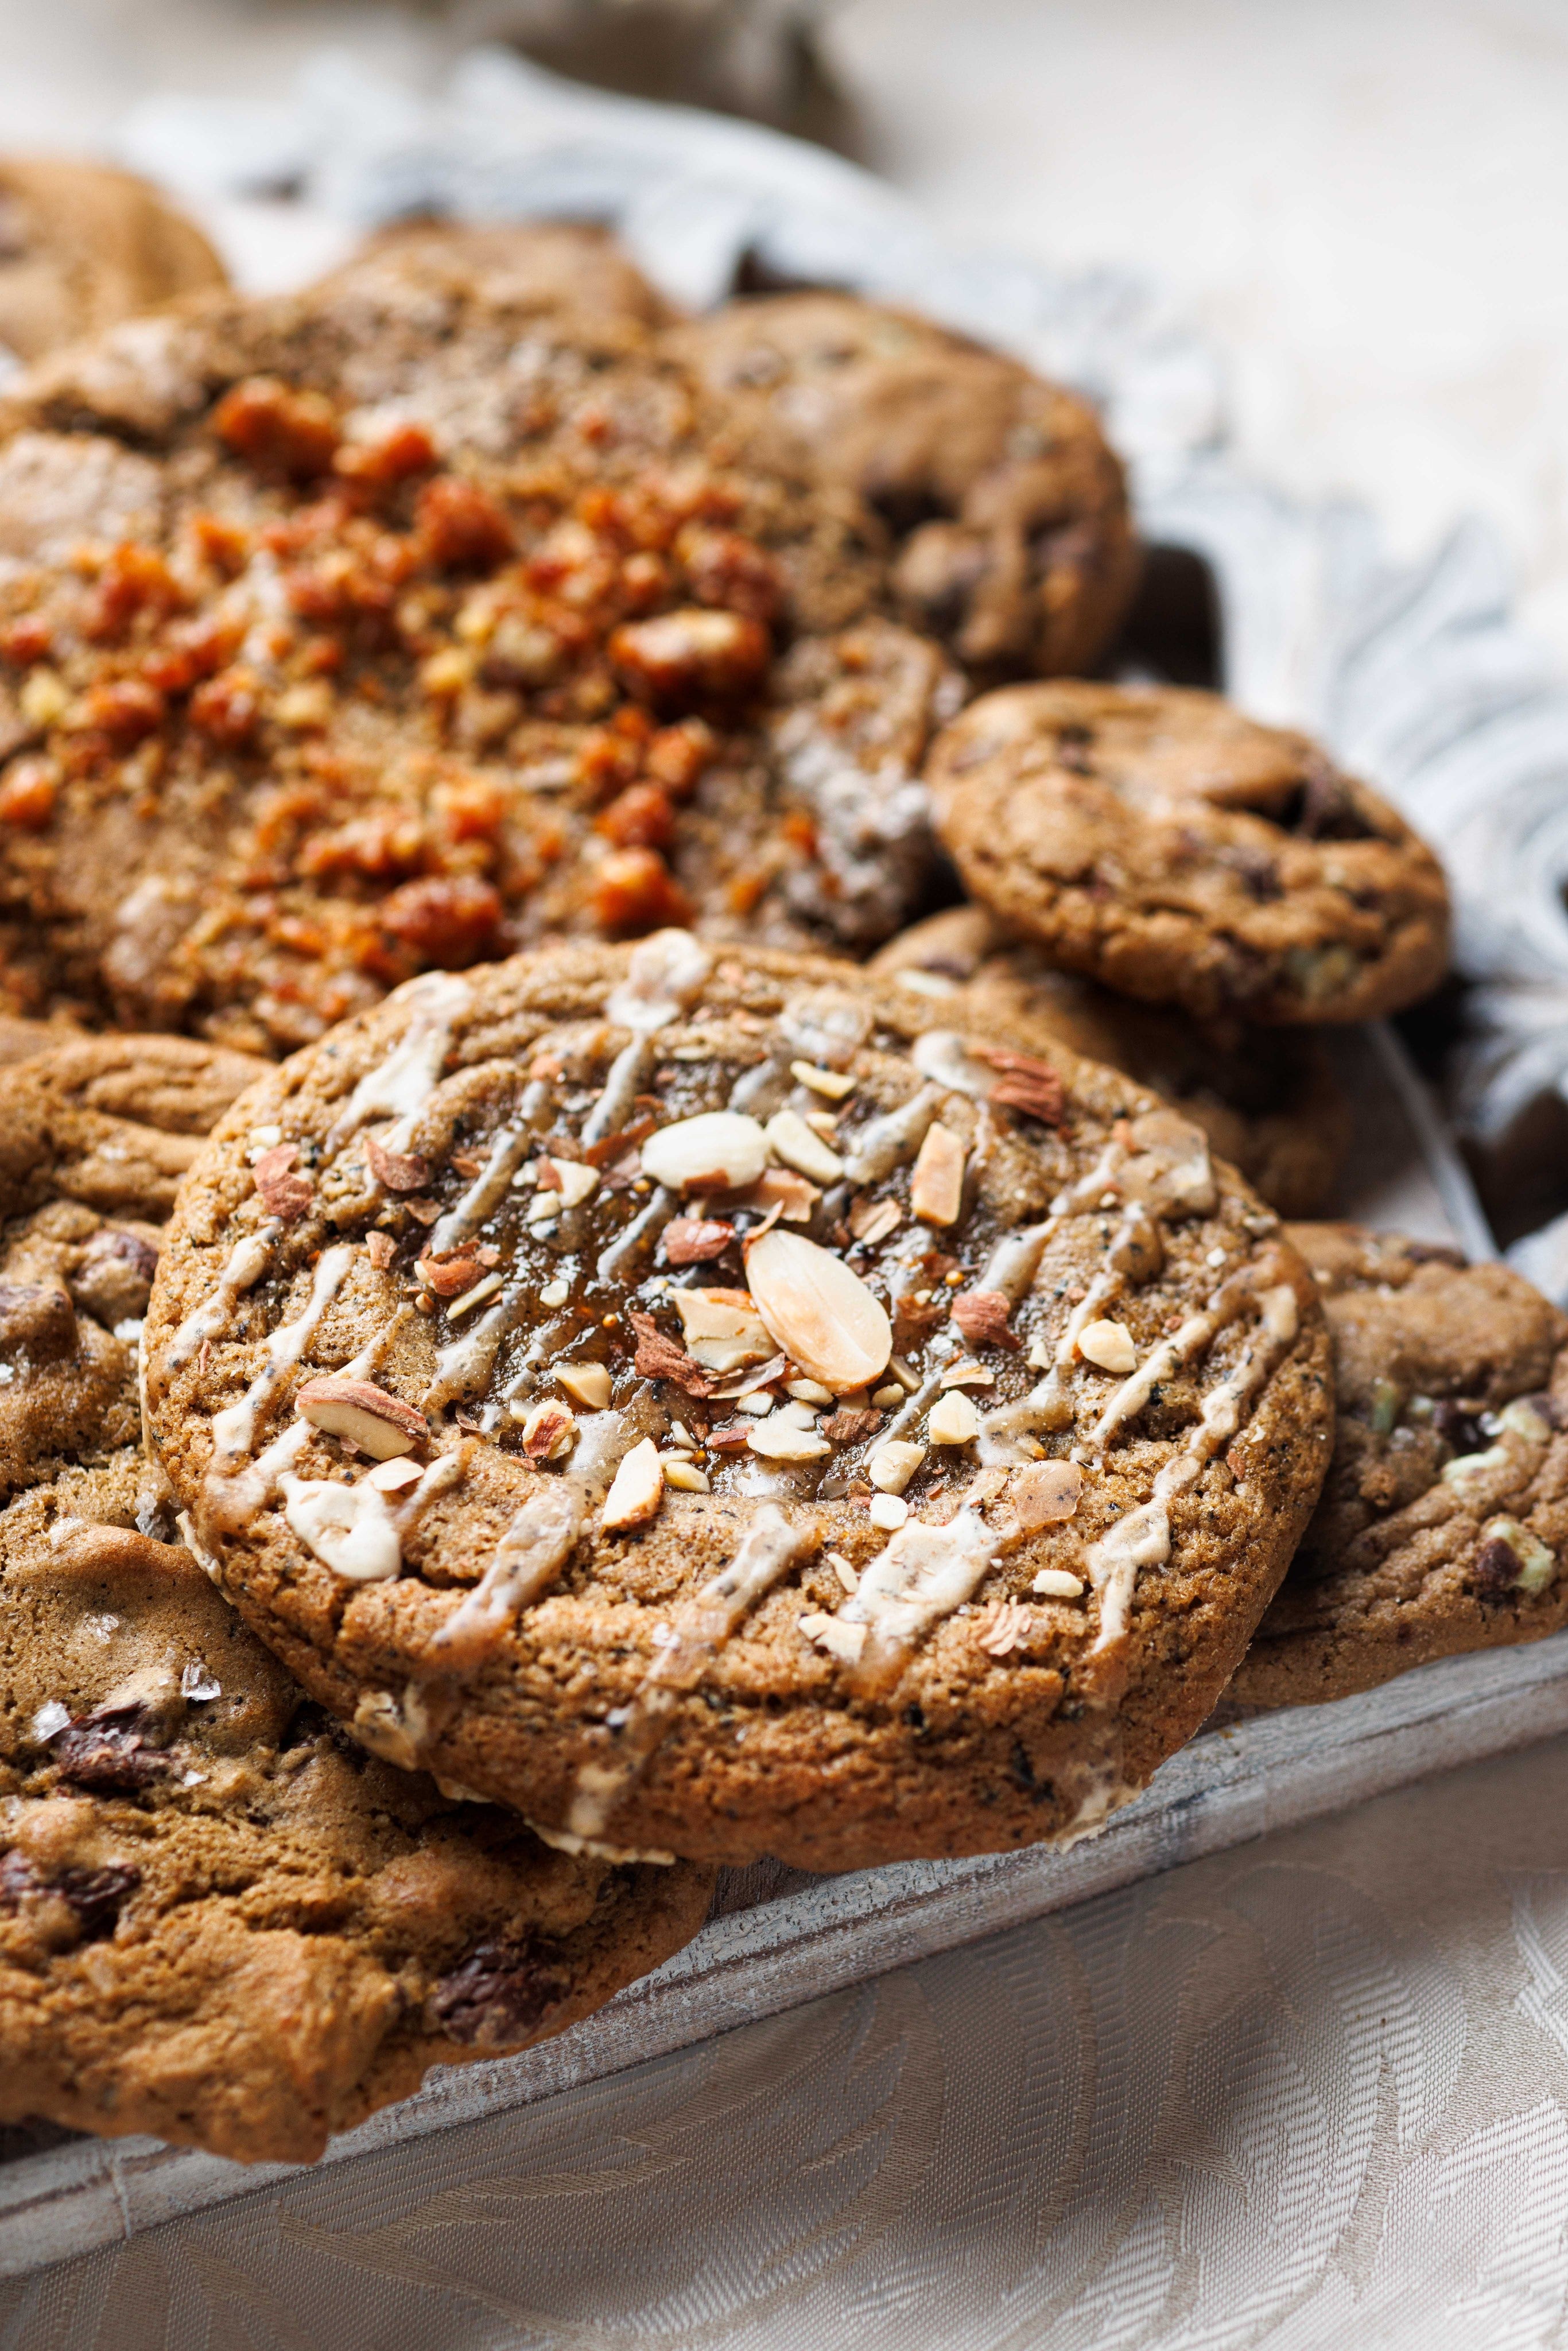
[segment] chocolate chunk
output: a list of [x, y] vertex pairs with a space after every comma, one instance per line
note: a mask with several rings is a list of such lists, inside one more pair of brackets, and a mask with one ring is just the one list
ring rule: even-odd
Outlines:
[[141, 1318], [145, 1312], [158, 1263], [158, 1250], [142, 1236], [115, 1228], [105, 1228], [90, 1238], [68, 1283], [75, 1303], [110, 1329], [122, 1320]]
[[1469, 1455], [1484, 1449], [1488, 1442], [1476, 1414], [1452, 1399], [1444, 1399], [1437, 1402], [1433, 1411], [1433, 1424], [1437, 1433], [1458, 1456]]
[[436, 2017], [450, 2037], [462, 2043], [502, 2047], [517, 2043], [533, 2032], [566, 1991], [566, 1980], [541, 1946], [484, 1943], [438, 1983], [431, 2001]]
[[1510, 1544], [1496, 1537], [1483, 1543], [1471, 1568], [1471, 1577], [1479, 1597], [1484, 1602], [1500, 1602], [1518, 1585], [1521, 1569], [1520, 1559]]
[[74, 1719], [58, 1736], [53, 1747], [61, 1782], [97, 1792], [129, 1793], [139, 1792], [168, 1769], [167, 1761], [148, 1738], [154, 1720], [150, 1708], [138, 1703], [98, 1711]]
[[20, 1355], [36, 1364], [69, 1359], [77, 1352], [78, 1335], [74, 1308], [65, 1290], [52, 1286], [0, 1284], [0, 1353], [9, 1359]]
[[0, 1857], [0, 1907], [16, 1913], [29, 1896], [54, 1896], [65, 1901], [78, 1918], [82, 1941], [99, 1941], [112, 1933], [126, 1898], [141, 1883], [141, 1873], [133, 1868], [110, 1865], [94, 1870], [68, 1865], [51, 1880], [42, 1879], [22, 1855], [13, 1850]]

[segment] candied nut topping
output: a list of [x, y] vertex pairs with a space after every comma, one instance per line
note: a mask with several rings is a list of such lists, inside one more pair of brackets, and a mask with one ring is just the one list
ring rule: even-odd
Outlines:
[[[182, 1027], [273, 1054], [290, 1050], [423, 968], [465, 969], [548, 933], [633, 936], [695, 918], [740, 931], [768, 919], [792, 944], [821, 931], [882, 935], [902, 911], [863, 852], [881, 773], [908, 780], [953, 692], [938, 655], [885, 622], [870, 623], [895, 717], [865, 683], [856, 639], [809, 638], [793, 648], [779, 561], [737, 527], [752, 491], [687, 458], [595, 476], [592, 457], [508, 462], [442, 449], [412, 422], [363, 426], [321, 393], [261, 375], [231, 387], [203, 427], [215, 507], [237, 491], [235, 512], [178, 512], [166, 543], [86, 546], [58, 569], [16, 569], [0, 589], [0, 706], [15, 716], [0, 773], [0, 881], [41, 935], [72, 1003], [131, 1027]], [[51, 876], [108, 826], [141, 861], [131, 885], [68, 935]], [[279, 1165], [259, 1176], [289, 1211], [308, 1174]], [[926, 854], [926, 833], [906, 813], [904, 862]], [[46, 984], [19, 960], [13, 985], [29, 1001]]]

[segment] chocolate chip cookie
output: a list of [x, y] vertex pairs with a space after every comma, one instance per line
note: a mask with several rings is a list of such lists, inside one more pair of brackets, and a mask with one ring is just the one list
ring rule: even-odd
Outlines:
[[34, 2117], [110, 2135], [146, 2131], [244, 2160], [314, 2158], [329, 2135], [416, 2086], [425, 2069], [520, 2047], [586, 2013], [695, 1932], [711, 1891], [706, 1872], [552, 1851], [511, 1814], [441, 1792], [427, 1776], [391, 1767], [408, 1759], [397, 1725], [365, 1719], [350, 1740], [238, 1622], [177, 1537], [170, 1495], [137, 1442], [137, 1344], [176, 1146], [252, 1072], [237, 1058], [179, 1039], [77, 1047], [17, 1074], [5, 1125], [0, 1466], [11, 1498], [0, 1519], [0, 2121]]
[[1432, 1658], [1540, 1638], [1568, 1621], [1568, 1320], [1521, 1277], [1499, 1263], [1466, 1265], [1457, 1253], [1347, 1226], [1294, 1226], [1290, 1236], [1315, 1271], [1333, 1339], [1339, 1402], [1333, 1460], [1316, 1514], [1227, 1697], [1249, 1708], [1319, 1702], [1371, 1687]]
[[812, 292], [737, 300], [671, 331], [665, 342], [699, 373], [714, 400], [715, 429], [747, 462], [792, 470], [803, 465], [868, 500], [894, 538], [895, 607], [910, 625], [943, 640], [969, 672], [983, 677], [1075, 673], [1089, 668], [1114, 632], [1136, 584], [1138, 563], [1122, 469], [1088, 403], [1009, 359], [913, 315], [831, 292]]
[[391, 256], [287, 301], [220, 303], [106, 340], [36, 382], [0, 456], [0, 1008], [200, 1034], [256, 1052], [287, 1052], [423, 967], [460, 967], [561, 932], [632, 935], [688, 917], [716, 934], [869, 949], [916, 904], [931, 850], [919, 763], [962, 693], [938, 649], [880, 614], [886, 578], [872, 517], [821, 485], [716, 470], [698, 444], [695, 387], [634, 323], [570, 317], [451, 259], [414, 269]]
[[37, 2116], [110, 2136], [145, 2132], [246, 2161], [313, 2159], [330, 2136], [415, 2088], [428, 2068], [497, 2055], [562, 2030], [687, 1941], [706, 1914], [711, 1876], [689, 1865], [624, 1864], [551, 1850], [510, 1813], [443, 1793], [426, 1774], [392, 1768], [403, 1752], [390, 1725], [392, 1763], [372, 1753], [377, 1727], [361, 1724], [360, 1745], [313, 1704], [243, 1625], [179, 1541], [140, 1451], [129, 1447], [99, 1468], [67, 1470], [0, 1511], [0, 2119]]
[[1063, 683], [1006, 689], [972, 704], [935, 745], [927, 768], [936, 825], [971, 893], [1058, 964], [1135, 999], [1177, 1005], [1201, 1019], [1237, 1016], [1269, 1024], [1358, 1020], [1397, 1011], [1436, 985], [1446, 966], [1448, 929], [1448, 892], [1438, 862], [1394, 809], [1364, 785], [1342, 774], [1305, 736], [1253, 723], [1215, 696], [1193, 691]]
[[1096, 1826], [1197, 1725], [1235, 1663], [1312, 1509], [1330, 1447], [1327, 1337], [1312, 1280], [1266, 1211], [1190, 1121], [1039, 1031], [958, 1029], [946, 1009], [839, 963], [713, 946], [669, 931], [631, 950], [570, 945], [461, 976], [426, 976], [268, 1076], [220, 1126], [183, 1189], [147, 1331], [148, 1430], [216, 1579], [313, 1695], [350, 1722], [399, 1725], [411, 1758], [574, 1836], [743, 1863], [767, 1854], [815, 1869], [1008, 1847]]
[[5, 1116], [0, 1122], [0, 1499], [58, 1474], [72, 1462], [96, 1462], [137, 1441], [139, 1423], [135, 1382], [137, 1344], [156, 1264], [161, 1228], [203, 1136], [264, 1066], [246, 1057], [178, 1038], [82, 1039], [21, 1063], [6, 1078]]
[[1040, 948], [1013, 937], [985, 907], [970, 904], [945, 910], [894, 938], [867, 967], [937, 998], [962, 990], [975, 1018], [1008, 1022], [1020, 1015], [1040, 1023], [1080, 1055], [1115, 1067], [1170, 1101], [1205, 1131], [1213, 1152], [1232, 1163], [1267, 1203], [1286, 1217], [1303, 1217], [1323, 1209], [1350, 1148], [1351, 1110], [1318, 1040], [1302, 1034], [1282, 1036], [1234, 1020], [1196, 1021], [1177, 1011], [1138, 1004], [1050, 965]]
[[52, 159], [0, 158], [0, 350], [29, 365], [71, 342], [185, 295], [225, 286], [227, 274], [203, 234], [143, 181], [119, 171]]

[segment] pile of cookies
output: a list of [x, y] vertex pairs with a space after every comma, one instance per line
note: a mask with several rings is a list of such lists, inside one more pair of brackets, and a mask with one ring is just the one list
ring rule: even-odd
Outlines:
[[696, 1930], [720, 1866], [773, 1857], [824, 1872], [1090, 1834], [1215, 1709], [1325, 1698], [1445, 1652], [1549, 1632], [1568, 1611], [1568, 1322], [1511, 1274], [1308, 1217], [1331, 1196], [1348, 1120], [1314, 1031], [1407, 1005], [1445, 968], [1444, 877], [1399, 815], [1309, 743], [1193, 691], [1098, 682], [1139, 573], [1121, 469], [1087, 407], [1009, 359], [837, 294], [764, 296], [676, 320], [602, 235], [560, 227], [399, 233], [305, 296], [206, 295], [41, 361], [0, 413], [0, 1046], [13, 1063], [0, 1142], [0, 2114], [298, 2158], [442, 2064], [520, 2047], [584, 2014]]

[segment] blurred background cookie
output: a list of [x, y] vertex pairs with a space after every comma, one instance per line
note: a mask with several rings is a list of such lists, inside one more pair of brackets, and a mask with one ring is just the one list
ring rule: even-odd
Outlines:
[[1007, 1024], [1019, 1015], [1044, 1027], [1085, 1058], [1108, 1064], [1160, 1092], [1203, 1129], [1214, 1152], [1232, 1164], [1281, 1215], [1302, 1217], [1321, 1211], [1331, 1196], [1351, 1144], [1352, 1110], [1320, 1043], [1308, 1033], [1258, 1029], [1236, 1019], [1199, 1021], [1175, 1008], [1143, 1005], [1050, 965], [1038, 946], [1018, 940], [982, 905], [946, 908], [900, 935], [872, 958], [871, 970], [897, 977], [934, 996], [961, 992], [974, 1017]]
[[714, 430], [746, 460], [771, 466], [814, 466], [821, 479], [854, 490], [880, 515], [894, 540], [893, 591], [901, 618], [943, 641], [967, 670], [983, 676], [1072, 673], [1088, 669], [1113, 634], [1135, 588], [1139, 566], [1122, 467], [1087, 402], [1013, 360], [909, 314], [834, 293], [800, 293], [731, 301], [707, 316], [673, 329], [666, 342], [697, 371], [714, 402]]
[[625, 250], [608, 232], [591, 225], [559, 221], [473, 223], [420, 217], [394, 224], [371, 236], [346, 266], [319, 283], [328, 288], [350, 277], [355, 284], [372, 285], [378, 271], [409, 287], [425, 287], [437, 293], [450, 292], [455, 283], [481, 276], [497, 299], [521, 308], [564, 309], [590, 319], [631, 320], [651, 327], [669, 319], [669, 307], [636, 268]]
[[69, 342], [187, 294], [226, 285], [226, 272], [199, 228], [170, 206], [145, 181], [107, 167], [48, 159], [0, 158], [0, 347], [27, 365]]
[[938, 738], [926, 767], [936, 825], [970, 892], [1059, 965], [1145, 1002], [1176, 1004], [1200, 1019], [1239, 1015], [1272, 1025], [1365, 1019], [1404, 1008], [1437, 984], [1447, 966], [1449, 903], [1441, 865], [1396, 810], [1299, 732], [1259, 725], [1213, 695], [1176, 688], [1129, 688], [1064, 681], [1004, 689], [977, 700]]

